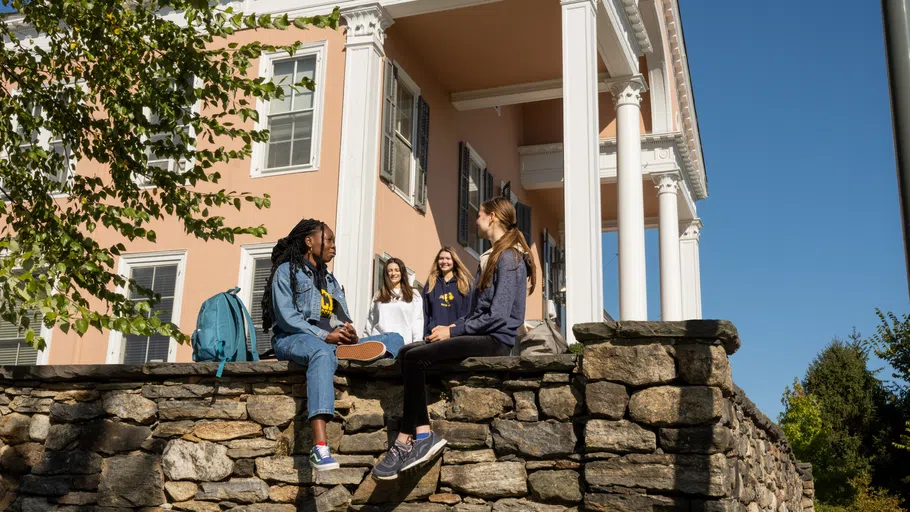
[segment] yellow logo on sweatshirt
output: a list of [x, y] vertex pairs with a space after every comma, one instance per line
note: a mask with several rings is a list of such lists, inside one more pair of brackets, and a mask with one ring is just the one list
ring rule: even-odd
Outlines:
[[442, 307], [451, 307], [451, 303], [454, 299], [454, 294], [451, 292], [450, 292], [442, 294], [439, 298], [442, 301], [441, 304]]

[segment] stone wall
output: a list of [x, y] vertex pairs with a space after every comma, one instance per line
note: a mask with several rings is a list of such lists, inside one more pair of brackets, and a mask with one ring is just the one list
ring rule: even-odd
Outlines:
[[366, 365], [342, 363], [335, 377], [337, 419], [328, 425], [328, 437], [343, 468], [314, 475], [307, 462], [310, 434], [306, 418], [304, 370], [284, 362], [229, 363], [222, 379], [214, 379], [214, 364], [175, 364], [19, 367], [0, 367], [0, 510], [42, 511], [161, 510], [261, 512], [322, 511], [534, 512], [592, 511], [812, 511], [811, 470], [796, 463], [781, 432], [733, 384], [727, 357], [740, 345], [734, 328], [726, 322], [588, 324], [576, 327], [577, 338], [586, 344], [584, 354], [529, 358], [478, 358], [439, 368], [429, 378], [432, 426], [450, 442], [444, 454], [432, 464], [392, 482], [375, 482], [367, 472], [393, 438], [402, 407], [396, 365], [388, 360]]

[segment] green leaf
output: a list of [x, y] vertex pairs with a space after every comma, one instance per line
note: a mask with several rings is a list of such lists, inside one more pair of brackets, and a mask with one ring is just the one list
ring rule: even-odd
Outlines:
[[88, 319], [82, 318], [76, 321], [74, 325], [77, 333], [81, 336], [85, 334], [88, 330], [89, 324]]

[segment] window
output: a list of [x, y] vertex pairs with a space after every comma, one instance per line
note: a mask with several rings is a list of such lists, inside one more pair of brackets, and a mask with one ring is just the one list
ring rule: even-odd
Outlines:
[[426, 209], [429, 136], [429, 105], [420, 94], [420, 90], [410, 77], [394, 62], [387, 60], [384, 78], [383, 125], [383, 153], [381, 163], [381, 177], [406, 200], [422, 211]]
[[[387, 253], [383, 253], [382, 255], [376, 255], [374, 259], [373, 286], [373, 294], [378, 293], [383, 281], [383, 271], [386, 263], [392, 256]], [[422, 291], [423, 289], [423, 284], [416, 279], [416, 272], [409, 267], [406, 268], [408, 281], [414, 289]]]
[[[283, 90], [284, 98], [259, 102], [259, 121], [256, 126], [257, 130], [267, 129], [270, 133], [268, 142], [255, 144], [253, 151], [253, 173], [254, 177], [318, 169], [320, 143], [321, 116], [325, 69], [325, 41], [301, 49], [292, 58], [283, 53], [269, 53], [262, 56], [260, 66], [260, 76], [271, 80]], [[316, 82], [315, 92], [295, 85], [306, 77]]]
[[[121, 258], [120, 269], [121, 275], [135, 280], [138, 285], [152, 290], [161, 296], [161, 300], [148, 316], [157, 313], [161, 321], [177, 325], [179, 321], [186, 257], [186, 253], [182, 251], [171, 252], [125, 255]], [[140, 364], [148, 362], [174, 362], [176, 350], [176, 340], [161, 335], [147, 336], [126, 335], [113, 331], [110, 341], [107, 362], [117, 364]], [[135, 289], [121, 290], [133, 300], [144, 301], [145, 297]]]
[[50, 329], [43, 327], [43, 315], [37, 310], [30, 311], [31, 326], [36, 332], [40, 331], [47, 344], [45, 351], [39, 352], [26, 343], [24, 334], [19, 327], [0, 318], [0, 365], [27, 365], [46, 364], [49, 341]]
[[458, 221], [459, 229], [458, 238], [460, 243], [467, 248], [477, 257], [489, 248], [489, 241], [481, 239], [476, 227], [476, 220], [482, 203], [492, 198], [494, 190], [493, 177], [487, 169], [484, 161], [468, 143], [462, 141], [460, 150], [459, 193], [459, 217]]
[[[30, 141], [19, 146], [24, 149], [34, 146], [40, 147], [51, 153], [59, 155], [62, 163], [54, 175], [49, 178], [56, 183], [52, 190], [53, 196], [65, 195], [67, 187], [71, 185], [75, 167], [75, 161], [72, 157], [72, 153], [59, 136], [44, 128], [36, 129], [30, 134], [25, 134], [25, 128], [21, 126], [17, 119], [13, 119], [13, 129], [18, 135]], [[32, 117], [38, 119], [46, 116], [41, 106], [30, 107]]]
[[[150, 144], [166, 140], [171, 135], [173, 145], [178, 147], [183, 143], [179, 134], [184, 131], [190, 138], [188, 149], [192, 149], [195, 139], [195, 132], [189, 121], [192, 115], [199, 112], [200, 105], [198, 102], [192, 105], [181, 105], [185, 113], [184, 123], [179, 123], [173, 133], [158, 133], [151, 135], [148, 139], [149, 145], [146, 149], [147, 162], [148, 168], [155, 168], [174, 173], [181, 174], [194, 163], [183, 159], [179, 160], [162, 155], [157, 155]], [[132, 179], [141, 187], [154, 187], [151, 176], [135, 174]], [[160, 117], [146, 107], [145, 114], [150, 124], [155, 125], [160, 124]], [[201, 86], [197, 78], [191, 78], [184, 84], [187, 89]], [[170, 90], [176, 90], [178, 86], [172, 85]]]
[[262, 328], [262, 308], [261, 304], [265, 291], [266, 284], [271, 271], [271, 253], [274, 243], [247, 245], [241, 247], [241, 266], [238, 284], [240, 291], [239, 295], [250, 312], [257, 339], [257, 350], [260, 355], [271, 349], [271, 335], [265, 333]]

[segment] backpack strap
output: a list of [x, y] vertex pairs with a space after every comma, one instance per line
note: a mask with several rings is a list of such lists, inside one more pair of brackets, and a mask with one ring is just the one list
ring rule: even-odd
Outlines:
[[253, 361], [260, 361], [257, 346], [255, 327], [252, 320], [249, 312], [242, 300], [241, 301], [237, 295], [241, 288], [236, 287], [225, 292], [230, 296], [229, 300], [232, 310], [241, 326], [245, 334], [243, 344], [247, 349], [247, 334], [249, 338], [250, 347], [248, 349]]

